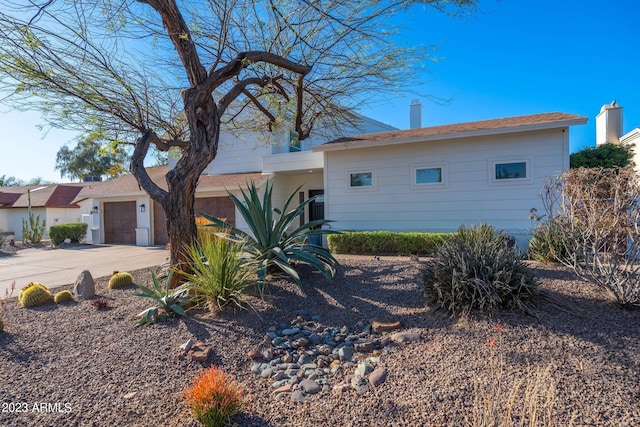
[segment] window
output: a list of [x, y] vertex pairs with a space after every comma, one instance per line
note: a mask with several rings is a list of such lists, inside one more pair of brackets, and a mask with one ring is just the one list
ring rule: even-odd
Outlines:
[[415, 184], [425, 184], [442, 183], [442, 167], [434, 167], [432, 168], [415, 168]]
[[301, 151], [301, 147], [297, 132], [291, 130], [290, 132], [289, 130], [289, 152], [297, 152]]
[[497, 184], [504, 183], [527, 183], [531, 182], [531, 178], [532, 162], [530, 158], [517, 158], [513, 159], [507, 159], [493, 160], [489, 161], [489, 183]]
[[373, 185], [372, 172], [359, 172], [357, 173], [350, 173], [350, 187], [369, 187]]
[[366, 187], [373, 187], [373, 172], [369, 171], [365, 172], [353, 172], [349, 173], [349, 187], [353, 188]]
[[495, 180], [512, 179], [527, 179], [527, 162], [514, 162], [512, 163], [495, 163]]
[[446, 176], [447, 172], [446, 165], [442, 164], [419, 164], [411, 167], [411, 187], [415, 189], [432, 189], [438, 187], [446, 187]]

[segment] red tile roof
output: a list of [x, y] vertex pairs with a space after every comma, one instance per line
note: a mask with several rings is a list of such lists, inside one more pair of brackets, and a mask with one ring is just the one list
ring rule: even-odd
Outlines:
[[460, 137], [502, 133], [555, 128], [587, 123], [588, 118], [583, 116], [556, 112], [470, 122], [413, 129], [369, 134], [340, 138], [315, 147], [312, 151], [323, 151], [342, 148], [372, 145], [380, 145], [393, 142], [416, 142], [422, 140], [448, 139]]
[[76, 196], [81, 190], [83, 184], [71, 184], [47, 184], [31, 186], [22, 186], [0, 187], [0, 208], [26, 208], [29, 204], [29, 197], [28, 193], [30, 192], [30, 202], [32, 207], [58, 207], [62, 208], [73, 207], [78, 207], [73, 202]]

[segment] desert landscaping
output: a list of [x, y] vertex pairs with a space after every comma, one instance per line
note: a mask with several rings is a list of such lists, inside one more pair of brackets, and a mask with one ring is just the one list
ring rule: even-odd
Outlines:
[[[620, 310], [600, 288], [579, 279], [563, 267], [528, 262], [545, 295], [532, 315], [502, 312], [492, 317], [471, 316], [452, 320], [426, 307], [419, 272], [428, 258], [337, 255], [338, 271], [333, 283], [306, 266], [299, 266], [302, 287], [285, 278], [272, 282], [262, 300], [255, 292], [247, 295], [245, 309], [227, 308], [217, 314], [195, 309], [186, 317], [135, 328], [135, 316], [150, 305], [148, 300], [132, 296], [138, 288], [107, 289], [108, 278], [96, 278], [96, 296], [107, 301], [106, 309], [85, 301], [23, 309], [14, 298], [6, 302], [5, 327], [0, 337], [0, 358], [4, 374], [0, 379], [3, 398], [0, 424], [6, 426], [198, 425], [185, 404], [184, 390], [202, 369], [215, 364], [244, 389], [244, 409], [231, 419], [235, 426], [407, 426], [526, 425], [536, 410], [536, 425], [629, 426], [640, 425], [640, 310]], [[374, 319], [401, 323], [392, 329], [375, 332], [370, 326]], [[151, 269], [131, 271], [135, 283], [151, 283]], [[183, 350], [189, 341], [209, 352], [204, 359]], [[339, 351], [346, 339], [359, 344], [350, 355]], [[512, 411], [511, 423], [500, 424], [505, 412]], [[353, 381], [361, 375], [365, 382]]]

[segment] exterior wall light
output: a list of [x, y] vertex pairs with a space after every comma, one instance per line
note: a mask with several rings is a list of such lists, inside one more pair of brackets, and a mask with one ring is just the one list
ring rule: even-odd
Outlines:
[[140, 204], [139, 207], [139, 211], [143, 213], [143, 211], [144, 213], [146, 209], [145, 204]]
[[91, 213], [96, 214], [97, 214], [99, 209], [98, 206], [93, 206], [92, 211], [91, 209]]

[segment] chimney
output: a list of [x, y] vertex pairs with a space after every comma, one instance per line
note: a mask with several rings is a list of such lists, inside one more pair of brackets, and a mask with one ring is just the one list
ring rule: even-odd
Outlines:
[[422, 114], [422, 105], [419, 99], [412, 99], [410, 106], [410, 129], [422, 128], [421, 120]]
[[623, 107], [618, 106], [615, 100], [608, 104], [603, 105], [599, 113], [596, 117], [596, 145], [611, 143], [619, 144], [619, 140], [622, 135]]

